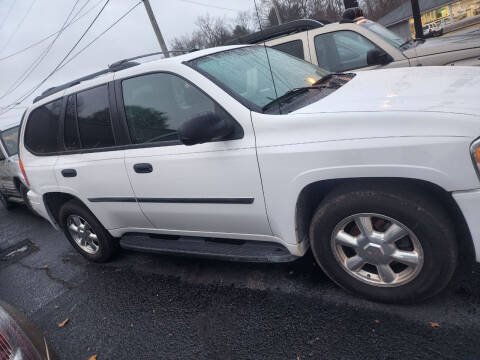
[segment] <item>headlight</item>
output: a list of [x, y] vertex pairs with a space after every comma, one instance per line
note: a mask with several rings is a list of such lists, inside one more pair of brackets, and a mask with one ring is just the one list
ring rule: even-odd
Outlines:
[[480, 178], [480, 139], [478, 139], [472, 144], [471, 149], [471, 154], [474, 165], [478, 175], [479, 175]]

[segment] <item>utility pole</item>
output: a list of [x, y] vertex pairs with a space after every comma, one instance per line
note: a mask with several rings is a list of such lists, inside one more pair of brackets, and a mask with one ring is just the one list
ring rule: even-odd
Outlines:
[[274, 9], [276, 15], [277, 21], [279, 25], [283, 23], [282, 22], [280, 15], [279, 7], [277, 1], [278, 0], [272, 0], [272, 2]]
[[415, 33], [415, 37], [416, 39], [420, 39], [424, 38], [423, 29], [421, 19], [421, 14], [418, 0], [411, 0], [412, 12], [414, 24]]
[[157, 38], [158, 42], [163, 53], [164, 57], [170, 57], [168, 50], [168, 49], [162, 35], [154, 14], [150, 5], [150, 4], [149, 0], [142, 0], [146, 10], [151, 23], [153, 29]]

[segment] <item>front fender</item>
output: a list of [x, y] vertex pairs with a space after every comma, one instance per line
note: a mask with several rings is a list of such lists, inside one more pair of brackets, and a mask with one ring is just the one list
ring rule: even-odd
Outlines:
[[274, 235], [290, 243], [296, 243], [295, 219], [296, 205], [300, 194], [304, 188], [312, 183], [342, 179], [375, 178], [399, 178], [419, 180], [433, 184], [448, 191], [471, 189], [480, 187], [480, 183], [474, 169], [469, 153], [470, 139], [461, 137], [399, 137], [393, 138], [359, 139], [279, 146], [271, 146], [258, 149], [259, 164], [262, 176], [267, 210]]

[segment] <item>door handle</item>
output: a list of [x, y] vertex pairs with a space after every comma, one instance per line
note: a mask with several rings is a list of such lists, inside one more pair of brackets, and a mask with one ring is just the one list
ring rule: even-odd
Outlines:
[[63, 176], [63, 177], [68, 178], [76, 177], [77, 175], [77, 173], [75, 169], [63, 169], [61, 172]]
[[151, 164], [147, 163], [140, 163], [134, 165], [134, 170], [135, 172], [140, 174], [149, 173], [153, 172], [153, 167]]

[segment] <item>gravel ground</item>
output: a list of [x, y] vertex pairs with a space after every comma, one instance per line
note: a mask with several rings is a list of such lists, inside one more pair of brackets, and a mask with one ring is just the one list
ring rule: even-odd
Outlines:
[[[97, 353], [97, 360], [110, 359], [381, 359], [480, 359], [480, 266], [476, 265], [466, 274], [457, 278], [449, 289], [432, 300], [411, 306], [387, 305], [370, 302], [346, 293], [331, 282], [313, 262], [311, 255], [290, 264], [249, 264], [171, 257], [122, 251], [114, 261], [107, 264], [91, 264], [76, 253], [61, 233], [54, 231], [47, 222], [30, 214], [21, 206], [10, 212], [0, 209], [0, 251], [26, 240], [30, 241], [30, 250], [8, 261], [0, 261], [0, 298], [23, 310], [38, 326], [63, 359], [87, 359]], [[57, 325], [69, 318], [64, 328]]]

